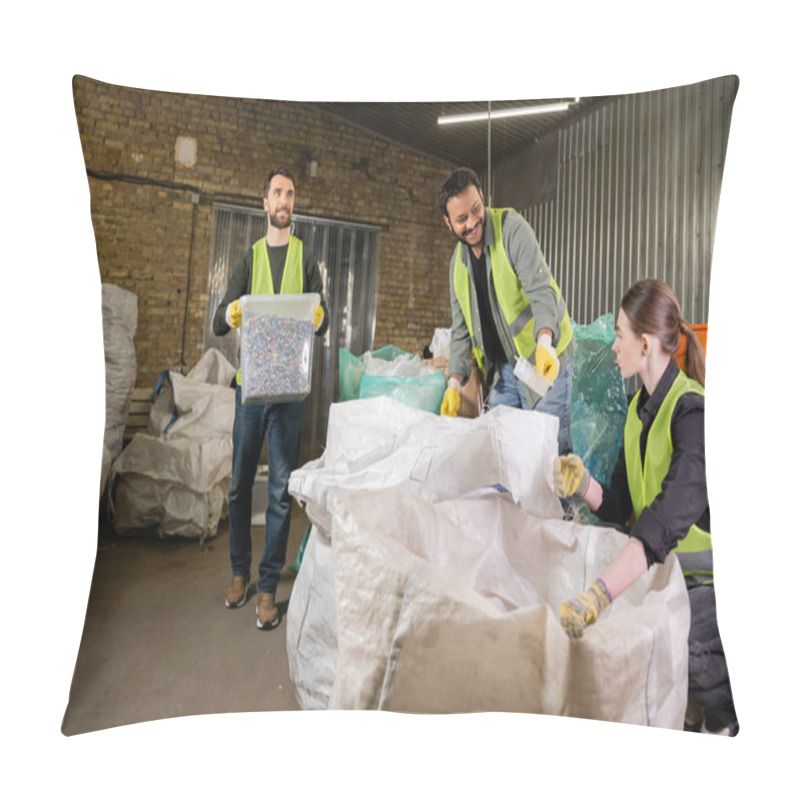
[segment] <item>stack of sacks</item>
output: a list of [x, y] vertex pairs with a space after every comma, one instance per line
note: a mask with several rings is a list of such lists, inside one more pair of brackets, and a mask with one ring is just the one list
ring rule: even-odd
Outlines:
[[112, 466], [109, 482], [109, 505], [116, 533], [123, 535], [153, 529], [159, 537], [175, 535], [204, 540], [215, 535], [220, 519], [225, 515], [231, 475], [232, 433], [235, 410], [235, 390], [229, 386], [236, 370], [217, 349], [208, 351], [186, 377], [176, 371], [164, 372], [157, 387], [149, 421], [149, 434], [136, 434]]
[[104, 492], [112, 462], [122, 451], [124, 433], [129, 412], [137, 371], [134, 339], [138, 322], [138, 300], [135, 294], [112, 284], [102, 284], [102, 316], [105, 368], [105, 396], [106, 418], [103, 443], [100, 495]]

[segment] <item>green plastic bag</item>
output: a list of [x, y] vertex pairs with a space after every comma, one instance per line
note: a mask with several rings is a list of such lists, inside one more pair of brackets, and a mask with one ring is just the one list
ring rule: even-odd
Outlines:
[[358, 394], [361, 378], [364, 370], [362, 358], [354, 356], [344, 348], [340, 348], [339, 353], [339, 401], [346, 401], [358, 398]]
[[594, 478], [602, 483], [608, 484], [619, 455], [628, 405], [625, 385], [611, 347], [615, 338], [613, 314], [607, 313], [585, 327], [572, 322], [577, 346], [573, 360], [574, 370], [571, 411], [571, 432], [574, 452], [580, 456]]
[[[364, 373], [364, 355], [356, 356], [343, 348], [339, 348], [339, 402], [358, 398], [361, 380]], [[400, 355], [406, 355], [412, 359], [412, 355], [393, 345], [388, 345], [369, 353], [374, 358], [379, 358], [390, 362]]]
[[439, 414], [446, 386], [446, 380], [444, 374], [440, 372], [427, 375], [413, 376], [385, 376], [364, 374], [361, 380], [359, 397], [364, 398], [383, 396], [389, 396], [409, 406], [434, 413]]

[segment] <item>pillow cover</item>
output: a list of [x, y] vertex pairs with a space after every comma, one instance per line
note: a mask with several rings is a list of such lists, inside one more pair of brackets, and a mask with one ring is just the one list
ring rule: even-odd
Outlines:
[[[221, 278], [212, 259], [215, 241], [238, 234], [240, 256], [251, 243], [233, 222], [223, 228], [222, 211], [232, 206], [258, 210], [264, 173], [277, 162], [287, 162], [297, 174], [297, 216], [338, 216], [380, 227], [380, 283], [376, 291], [379, 343], [419, 350], [449, 318], [447, 267], [453, 244], [431, 199], [448, 170], [435, 158], [335, 117], [330, 108], [298, 103], [184, 95], [111, 85], [77, 75], [72, 88], [92, 201], [92, 215], [102, 283], [138, 298], [134, 377], [127, 390], [154, 390], [165, 369], [183, 377], [205, 354]], [[708, 322], [713, 223], [696, 232], [696, 215], [715, 220], [731, 111], [739, 80], [729, 76], [691, 86], [629, 96], [595, 98], [581, 116], [492, 161], [495, 199], [520, 208], [534, 229], [574, 317], [584, 325], [615, 309], [631, 278], [659, 275], [675, 286], [688, 320]], [[138, 536], [114, 529], [113, 486], [104, 486], [95, 574], [63, 732], [70, 735], [149, 720], [234, 711], [298, 710], [309, 707], [290, 659], [300, 646], [288, 624], [267, 636], [256, 635], [251, 602], [235, 613], [222, 603], [229, 576], [226, 520], [217, 521], [227, 461], [213, 459], [215, 508], [199, 522], [200, 542], [169, 534], [160, 518]], [[430, 660], [404, 660], [420, 643], [404, 651], [393, 638], [375, 660], [384, 666], [382, 681], [402, 699], [398, 710], [447, 711], [430, 696], [417, 708], [413, 671]], [[330, 627], [322, 616], [303, 620], [311, 662], [349, 632]], [[361, 501], [346, 507], [346, 492], [333, 491], [336, 527], [370, 518]], [[597, 719], [648, 722], [645, 712], [618, 715], [596, 697], [580, 706]], [[300, 549], [312, 516], [294, 508], [287, 561]], [[276, 596], [284, 616], [289, 614], [295, 575], [286, 570]], [[332, 666], [326, 668], [340, 698], [358, 696], [360, 691]], [[558, 635], [555, 595], [538, 612], [549, 637]], [[370, 599], [361, 597], [357, 625], [388, 626], [396, 617], [369, 620]], [[188, 451], [208, 455], [206, 439], [169, 451], [185, 465]], [[412, 515], [404, 497], [380, 496], [400, 519]], [[325, 582], [354, 592], [329, 557]], [[490, 669], [476, 709], [493, 711]], [[328, 296], [334, 318], [348, 310], [346, 296]], [[359, 528], [341, 543], [348, 560], [363, 533]], [[568, 706], [568, 690], [557, 703], [530, 706], [545, 713]], [[163, 516], [186, 500], [168, 491]], [[574, 547], [588, 547], [594, 535], [575, 535]], [[260, 552], [264, 532], [253, 528], [254, 552]], [[672, 713], [667, 724], [655, 713], [651, 724], [683, 725]], [[673, 667], [689, 660], [689, 650], [674, 653]], [[402, 617], [403, 631], [414, 631], [414, 615]], [[423, 670], [416, 678], [430, 691], [434, 684]], [[393, 549], [371, 551], [369, 563]], [[303, 572], [302, 592], [315, 592]], [[664, 584], [679, 594], [672, 572]], [[205, 524], [211, 516], [217, 533], [208, 535]], [[341, 663], [359, 661], [350, 648]], [[351, 611], [346, 594], [333, 599]], [[325, 352], [338, 353], [338, 342], [331, 341]], [[409, 315], [420, 328], [409, 333]], [[506, 698], [493, 710], [509, 710]], [[677, 633], [688, 632], [681, 616]], [[199, 413], [196, 405], [177, 414]]]

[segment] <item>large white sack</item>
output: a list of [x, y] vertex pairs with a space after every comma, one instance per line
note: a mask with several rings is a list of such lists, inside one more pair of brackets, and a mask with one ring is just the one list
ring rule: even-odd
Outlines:
[[230, 486], [232, 443], [230, 438], [197, 440], [182, 438], [166, 439], [137, 433], [112, 466], [109, 478], [109, 503], [115, 529], [120, 534], [133, 533], [142, 529], [153, 528], [159, 536], [179, 535], [204, 540], [216, 534]]
[[330, 538], [317, 527], [312, 526], [303, 556], [301, 567], [294, 581], [286, 621], [286, 633], [290, 672], [296, 696], [301, 707], [308, 710], [327, 709], [337, 669], [337, 630], [332, 571]]
[[330, 567], [330, 536], [334, 500], [351, 494], [396, 485], [434, 500], [455, 498], [487, 486], [501, 485], [525, 508], [545, 517], [560, 517], [562, 508], [552, 492], [551, 464], [556, 452], [558, 423], [553, 416], [501, 407], [474, 419], [444, 417], [409, 406], [386, 396], [335, 404], [330, 407], [326, 446], [323, 456], [291, 473], [289, 492], [302, 504], [314, 526], [304, 554], [303, 565], [295, 581], [287, 617], [287, 642], [290, 668], [299, 702], [305, 708], [326, 708], [336, 661], [336, 631]]
[[[290, 668], [298, 699], [303, 708], [379, 708], [409, 711], [521, 710], [681, 727], [686, 697], [688, 603], [682, 577], [674, 559], [650, 572], [618, 600], [581, 642], [571, 643], [560, 629], [556, 610], [562, 601], [590, 584], [626, 540], [615, 531], [562, 522], [560, 505], [551, 492], [551, 470], [556, 451], [557, 423], [545, 415], [500, 407], [475, 420], [442, 418], [382, 398], [332, 406], [325, 455], [292, 474], [290, 489], [315, 523], [288, 607], [287, 638]], [[486, 489], [500, 483], [508, 492]]]
[[195, 365], [187, 374], [187, 378], [208, 383], [229, 387], [236, 373], [236, 369], [218, 348], [209, 348]]
[[149, 426], [151, 435], [169, 438], [190, 438], [200, 440], [231, 436], [235, 415], [235, 390], [228, 386], [204, 382], [171, 371], [151, 408]]
[[[562, 508], [552, 493], [548, 460], [556, 448], [557, 421], [551, 416], [502, 407], [475, 419], [441, 417], [384, 397], [336, 403], [330, 407], [326, 446], [323, 456], [291, 473], [289, 491], [304, 507], [313, 527], [293, 589], [287, 616], [287, 645], [290, 669], [299, 703], [305, 708], [324, 708], [328, 705], [337, 659], [335, 608], [332, 584], [330, 545], [333, 504], [337, 497], [389, 486], [401, 486], [435, 500], [454, 498], [486, 486], [502, 484], [528, 509], [538, 508], [541, 516], [559, 516]], [[527, 442], [530, 447], [520, 448], [520, 442]]]
[[329, 699], [329, 708], [369, 708], [415, 712], [516, 711], [565, 715], [682, 729], [687, 690], [689, 610], [682, 575], [676, 558], [650, 572], [619, 598], [579, 642], [571, 642], [561, 629], [557, 612], [562, 601], [587, 587], [623, 547], [627, 537], [610, 529], [535, 518], [496, 492], [434, 503], [398, 488], [354, 495], [336, 504], [331, 542], [337, 634], [336, 674]]
[[152, 528], [161, 536], [176, 535], [204, 539], [215, 535], [219, 521], [225, 512], [231, 476], [232, 432], [235, 414], [235, 390], [228, 386], [235, 370], [218, 351], [208, 350], [187, 377], [176, 371], [165, 372], [155, 394], [149, 417], [149, 435], [137, 434], [113, 463], [109, 475], [109, 505], [116, 532], [124, 534]]
[[385, 396], [334, 404], [330, 407], [326, 446], [323, 456], [293, 472], [290, 479], [289, 492], [306, 507], [309, 519], [326, 532], [330, 531], [333, 498], [341, 494], [388, 486], [403, 486], [432, 500], [458, 497], [480, 488], [499, 484], [506, 488], [521, 507], [545, 518], [561, 517], [562, 509], [552, 490], [552, 463], [557, 451], [558, 422], [554, 416], [500, 406], [475, 419], [445, 417], [414, 408]]
[[186, 377], [176, 371], [164, 371], [154, 393], [155, 397], [150, 409], [148, 431], [152, 436], [179, 437], [199, 439], [232, 435], [233, 424], [235, 416], [235, 389], [229, 385], [236, 370], [217, 349], [209, 349]]
[[110, 451], [112, 460], [122, 451], [123, 437], [136, 378], [137, 367], [134, 339], [138, 322], [138, 300], [135, 294], [115, 285], [103, 283], [101, 287], [102, 293], [101, 299], [105, 372], [105, 412], [104, 446]]

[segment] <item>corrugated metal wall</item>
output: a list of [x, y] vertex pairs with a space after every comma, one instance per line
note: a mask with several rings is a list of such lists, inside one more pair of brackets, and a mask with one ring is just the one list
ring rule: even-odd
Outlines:
[[618, 97], [558, 133], [556, 196], [521, 211], [533, 227], [575, 320], [586, 325], [602, 314], [615, 311], [626, 288], [640, 277], [657, 277], [669, 283], [677, 293], [686, 319], [693, 324], [708, 321], [709, 285], [716, 219], [733, 103], [739, 79], [729, 76], [685, 87]]

